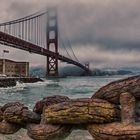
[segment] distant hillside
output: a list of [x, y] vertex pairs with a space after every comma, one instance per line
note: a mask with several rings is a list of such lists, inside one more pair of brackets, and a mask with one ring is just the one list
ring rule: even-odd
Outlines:
[[44, 67], [31, 67], [30, 70], [30, 76], [41, 77], [45, 77], [46, 71]]
[[[130, 70], [107, 70], [103, 69], [105, 70], [99, 69], [93, 69], [91, 72], [91, 76], [104, 76], [119, 75], [128, 75], [135, 74]], [[68, 76], [84, 76], [85, 74], [85, 72], [79, 68], [77, 67], [67, 66], [69, 67], [60, 68], [59, 71], [59, 75], [63, 77]], [[30, 75], [32, 76], [45, 77], [46, 75], [46, 69], [43, 67], [32, 67], [30, 70]]]
[[105, 70], [96, 69], [92, 70], [92, 75], [95, 76], [106, 76], [109, 75], [107, 76], [118, 75], [126, 75], [133, 74], [133, 72], [132, 71], [124, 70]]

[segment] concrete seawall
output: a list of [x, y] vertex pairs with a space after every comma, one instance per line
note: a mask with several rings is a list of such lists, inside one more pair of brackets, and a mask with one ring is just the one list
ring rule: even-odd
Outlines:
[[23, 77], [19, 78], [20, 77], [13, 78], [15, 77], [12, 77], [8, 78], [0, 78], [0, 87], [11, 87], [16, 86], [16, 82], [18, 81], [24, 83], [33, 83], [41, 81], [43, 81], [43, 80], [39, 78], [25, 77], [27, 78]]

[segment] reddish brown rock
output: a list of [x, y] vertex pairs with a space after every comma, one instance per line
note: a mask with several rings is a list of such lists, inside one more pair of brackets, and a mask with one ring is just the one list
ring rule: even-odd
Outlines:
[[136, 123], [135, 120], [135, 103], [135, 98], [132, 94], [128, 93], [124, 93], [120, 95], [121, 111], [121, 122], [108, 124], [99, 124], [101, 125], [93, 124], [88, 126], [88, 129], [91, 134], [95, 139], [96, 140], [139, 140], [140, 138], [140, 123]]
[[[24, 104], [22, 104], [19, 102], [10, 102], [12, 103], [8, 103], [1, 107], [2, 112], [3, 112], [8, 108], [13, 106], [24, 107]], [[27, 106], [26, 108], [28, 109]]]
[[28, 136], [35, 140], [61, 140], [65, 138], [71, 133], [72, 127], [70, 126], [55, 125], [45, 124], [41, 124], [37, 125], [35, 124], [31, 124], [29, 125], [28, 125], [27, 129], [28, 133], [27, 131]]
[[0, 123], [0, 134], [13, 134], [17, 132], [21, 127], [19, 125], [6, 122], [7, 121], [3, 121], [1, 122]]
[[90, 123], [103, 123], [112, 122], [120, 120], [120, 110], [117, 105], [114, 105], [106, 101], [99, 99], [92, 99], [94, 100], [88, 99], [76, 99], [78, 100], [73, 100], [61, 103], [54, 105], [49, 106], [44, 109], [44, 118], [47, 123], [58, 124], [73, 124]]
[[33, 110], [33, 111], [37, 113], [42, 114], [43, 110], [43, 107], [46, 106], [47, 106], [59, 103], [64, 102], [70, 100], [68, 97], [64, 96], [55, 95], [57, 96], [52, 96], [44, 98], [42, 100], [37, 102]]
[[36, 113], [29, 110], [28, 109], [27, 107], [21, 106], [15, 106], [17, 105], [6, 108], [3, 114], [4, 118], [4, 120], [8, 121], [6, 122], [14, 123], [22, 125], [26, 125], [28, 123], [40, 123], [41, 118], [40, 115], [36, 114]]
[[1, 109], [1, 106], [0, 108], [0, 123], [3, 119], [3, 113]]
[[120, 94], [126, 92], [132, 93], [134, 97], [135, 96], [138, 99], [140, 99], [140, 76], [135, 76], [133, 77], [132, 77], [121, 80], [116, 81], [109, 84], [103, 87], [96, 92], [92, 97], [93, 98], [98, 98], [103, 99], [115, 104], [120, 104]]
[[88, 129], [90, 133], [93, 137], [94, 138], [96, 139], [94, 140], [140, 140], [140, 124], [130, 124], [132, 123], [128, 124], [124, 123], [125, 124], [121, 123], [112, 123], [110, 124], [99, 124], [101, 125], [94, 124], [89, 126]]

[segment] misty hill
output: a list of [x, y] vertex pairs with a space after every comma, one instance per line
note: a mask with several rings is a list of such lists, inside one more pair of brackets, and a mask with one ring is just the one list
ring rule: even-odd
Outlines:
[[[135, 73], [130, 70], [113, 70], [97, 69], [93, 69], [91, 72], [91, 76], [105, 76], [120, 75], [131, 75]], [[79, 68], [77, 67], [72, 66], [69, 66], [61, 68], [59, 70], [59, 75], [63, 77], [68, 76], [84, 76], [85, 74], [85, 72]], [[43, 67], [34, 67], [30, 68], [30, 75], [32, 76], [45, 77], [46, 73], [46, 69]]]
[[30, 76], [34, 76], [37, 77], [35, 76], [40, 77], [42, 78], [45, 77], [46, 73], [46, 69], [43, 67], [31, 67], [30, 70]]

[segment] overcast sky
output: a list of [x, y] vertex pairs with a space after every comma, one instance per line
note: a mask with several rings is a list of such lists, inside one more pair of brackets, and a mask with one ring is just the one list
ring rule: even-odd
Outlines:
[[[70, 0], [26, 0], [0, 0], [0, 22], [4, 22], [9, 20], [16, 19], [41, 10], [42, 9], [51, 6], [57, 6], [58, 10], [60, 31], [64, 39], [64, 33], [71, 42], [76, 55], [80, 61], [84, 62], [89, 61], [92, 67], [102, 68], [131, 67], [140, 67], [140, 0]], [[10, 53], [4, 56], [14, 60], [30, 61], [32, 65], [45, 65], [45, 58], [40, 56], [17, 50], [9, 48]], [[1, 46], [0, 51], [2, 55], [2, 49], [7, 48]]]

